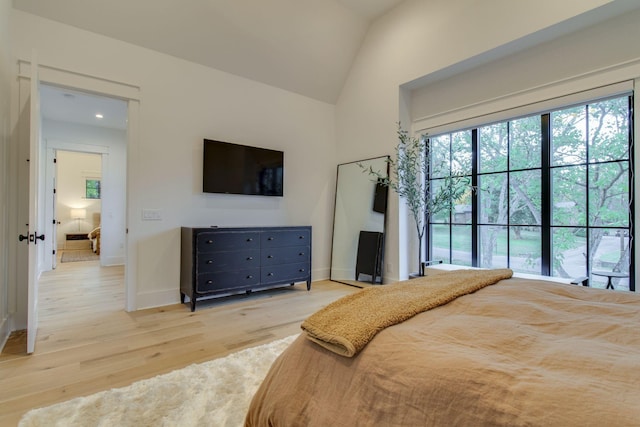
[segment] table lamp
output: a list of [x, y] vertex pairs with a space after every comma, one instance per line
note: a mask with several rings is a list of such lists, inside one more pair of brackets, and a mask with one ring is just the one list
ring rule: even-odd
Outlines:
[[86, 219], [86, 209], [78, 208], [73, 208], [70, 210], [70, 214], [71, 218], [77, 220], [78, 224], [78, 231], [80, 231], [80, 220], [82, 220]]

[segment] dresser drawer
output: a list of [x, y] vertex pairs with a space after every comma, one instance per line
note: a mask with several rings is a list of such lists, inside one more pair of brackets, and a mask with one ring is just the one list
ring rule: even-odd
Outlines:
[[216, 292], [254, 286], [260, 283], [260, 268], [251, 269], [228, 272], [222, 272], [206, 273], [198, 275], [196, 281], [196, 292], [202, 294], [212, 292]]
[[289, 230], [265, 230], [261, 235], [261, 246], [264, 250], [266, 248], [277, 247], [310, 245], [310, 230], [306, 229], [293, 229]]
[[181, 227], [180, 280], [180, 296], [182, 304], [189, 298], [191, 311], [195, 310], [197, 300], [220, 295], [229, 295], [302, 282], [306, 282], [307, 291], [311, 289], [311, 278], [312, 228], [308, 226], [280, 226], [272, 227]]
[[310, 261], [310, 251], [308, 246], [286, 246], [288, 247], [274, 248], [269, 248], [263, 251], [262, 252], [261, 266], [266, 266], [284, 264], [308, 262]]
[[260, 236], [258, 232], [207, 232], [201, 233], [197, 236], [197, 252], [204, 252], [250, 249], [259, 249], [260, 243]]
[[309, 276], [309, 270], [310, 266], [308, 262], [304, 263], [277, 265], [261, 268], [261, 283], [266, 284], [280, 282], [282, 283], [306, 280]]
[[208, 252], [197, 254], [197, 267], [199, 273], [238, 270], [242, 270], [260, 267], [260, 249], [253, 250], [216, 252]]

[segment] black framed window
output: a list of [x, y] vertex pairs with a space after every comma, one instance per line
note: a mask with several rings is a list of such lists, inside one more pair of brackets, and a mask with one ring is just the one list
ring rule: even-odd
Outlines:
[[[636, 290], [633, 280], [633, 183], [633, 96], [622, 96], [486, 125], [463, 131], [429, 137], [429, 154], [434, 170], [462, 173], [470, 178], [473, 187], [459, 200], [454, 200], [452, 212], [430, 218], [427, 247], [429, 259], [441, 259], [448, 263], [490, 268], [508, 267], [518, 272], [563, 277], [590, 276], [591, 286], [606, 287], [607, 277], [596, 273], [613, 271], [624, 277], [614, 279], [616, 289]], [[441, 173], [428, 178], [432, 186], [440, 184], [445, 176]]]

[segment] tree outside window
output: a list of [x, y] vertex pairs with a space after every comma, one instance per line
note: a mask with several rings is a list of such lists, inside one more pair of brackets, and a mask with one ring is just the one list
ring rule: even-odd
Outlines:
[[99, 179], [86, 179], [86, 199], [101, 199], [101, 188]]
[[[562, 277], [590, 276], [593, 270], [602, 270], [629, 273], [633, 238], [631, 224], [632, 200], [631, 126], [632, 122], [631, 97], [623, 96], [479, 127], [467, 131], [433, 137], [432, 160], [454, 163], [454, 158], [476, 159], [474, 163], [467, 160], [476, 191], [470, 197], [471, 201], [454, 201], [457, 208], [451, 216], [430, 218], [429, 259], [442, 259], [452, 263], [489, 268], [509, 266], [516, 271]], [[468, 142], [465, 147], [455, 144], [456, 136], [465, 135]], [[619, 279], [620, 288], [630, 287], [627, 279]], [[604, 286], [603, 280], [591, 280], [592, 285]], [[441, 176], [431, 176], [432, 183], [437, 184]], [[455, 229], [467, 224], [463, 231]]]

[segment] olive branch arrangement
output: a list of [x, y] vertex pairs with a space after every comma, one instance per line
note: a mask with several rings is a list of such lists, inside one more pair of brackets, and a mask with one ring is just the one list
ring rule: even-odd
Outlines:
[[407, 131], [403, 129], [398, 121], [398, 142], [394, 149], [395, 155], [386, 159], [391, 173], [386, 175], [369, 167], [360, 166], [381, 185], [389, 187], [404, 200], [414, 220], [418, 239], [418, 268], [419, 275], [423, 275], [422, 244], [427, 227], [429, 217], [447, 211], [453, 210], [454, 206], [453, 202], [462, 197], [470, 188], [470, 178], [447, 171], [439, 181], [439, 185], [435, 186], [428, 178], [449, 167], [449, 164], [433, 164], [430, 159], [430, 142], [426, 135], [419, 139], [409, 135]]

